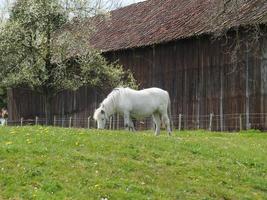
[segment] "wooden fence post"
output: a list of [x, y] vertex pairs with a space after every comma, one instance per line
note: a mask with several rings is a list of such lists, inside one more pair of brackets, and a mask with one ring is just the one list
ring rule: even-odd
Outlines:
[[243, 127], [242, 126], [242, 114], [240, 114], [239, 119], [240, 124], [239, 122], [240, 127], [240, 131], [241, 131]]
[[37, 127], [38, 123], [38, 116], [36, 116], [35, 119], [35, 124]]
[[111, 131], [112, 127], [112, 117], [111, 115], [109, 122], [109, 128]]
[[119, 130], [119, 114], [117, 114], [117, 130]]
[[213, 117], [213, 113], [210, 114], [209, 125], [209, 131], [212, 131], [212, 125]]
[[70, 117], [69, 120], [69, 128], [71, 128], [72, 122], [72, 117]]
[[182, 115], [180, 113], [179, 115], [178, 128], [179, 131], [181, 131], [181, 127]]
[[23, 116], [21, 119], [21, 126], [23, 126]]
[[54, 114], [54, 126], [56, 126], [56, 116]]
[[87, 124], [87, 128], [90, 129], [90, 122], [91, 116], [89, 116], [88, 119]]
[[117, 129], [116, 128], [116, 126], [115, 128], [116, 124], [115, 113], [113, 116], [113, 130]]
[[[61, 127], [63, 128], [64, 127], [65, 117], [62, 117], [61, 120]], [[67, 117], [66, 120], [67, 122]]]

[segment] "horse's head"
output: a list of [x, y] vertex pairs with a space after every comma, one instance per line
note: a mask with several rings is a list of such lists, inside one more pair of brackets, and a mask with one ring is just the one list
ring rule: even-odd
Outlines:
[[94, 120], [98, 121], [97, 122], [97, 128], [100, 129], [104, 129], [108, 120], [107, 113], [106, 113], [104, 105], [102, 105], [97, 109], [96, 109], [94, 113], [94, 118], [93, 116]]

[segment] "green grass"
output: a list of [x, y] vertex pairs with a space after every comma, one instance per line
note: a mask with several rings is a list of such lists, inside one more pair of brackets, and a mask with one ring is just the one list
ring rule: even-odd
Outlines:
[[207, 199], [267, 199], [267, 134], [252, 131], [240, 133], [215, 133], [200, 131], [175, 132], [174, 136], [170, 137], [164, 131], [158, 138], [150, 131], [133, 134], [122, 131], [105, 131], [55, 128], [49, 127], [5, 127], [0, 129], [0, 199], [78, 199], [98, 199], [105, 198], [109, 200], [126, 199]]

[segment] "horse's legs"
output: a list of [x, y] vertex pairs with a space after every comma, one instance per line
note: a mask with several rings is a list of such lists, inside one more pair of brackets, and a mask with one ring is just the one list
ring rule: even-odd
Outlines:
[[156, 126], [155, 134], [156, 136], [160, 134], [160, 123], [161, 125], [160, 115], [157, 113], [153, 113], [152, 118], [153, 116], [153, 120]]
[[129, 112], [124, 112], [124, 126], [126, 130], [130, 130], [131, 127], [133, 122], [132, 121], [130, 117], [130, 116]]
[[167, 129], [168, 134], [171, 135], [170, 121], [168, 115], [166, 114], [165, 113], [162, 117], [163, 122], [165, 125]]
[[131, 131], [135, 132], [135, 127], [132, 119], [130, 117], [129, 120], [129, 131]]

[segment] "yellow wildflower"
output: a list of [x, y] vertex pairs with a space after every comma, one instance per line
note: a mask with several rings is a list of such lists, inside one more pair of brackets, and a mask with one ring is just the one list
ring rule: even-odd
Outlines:
[[9, 141], [4, 144], [9, 145], [10, 145], [14, 142], [11, 141]]

